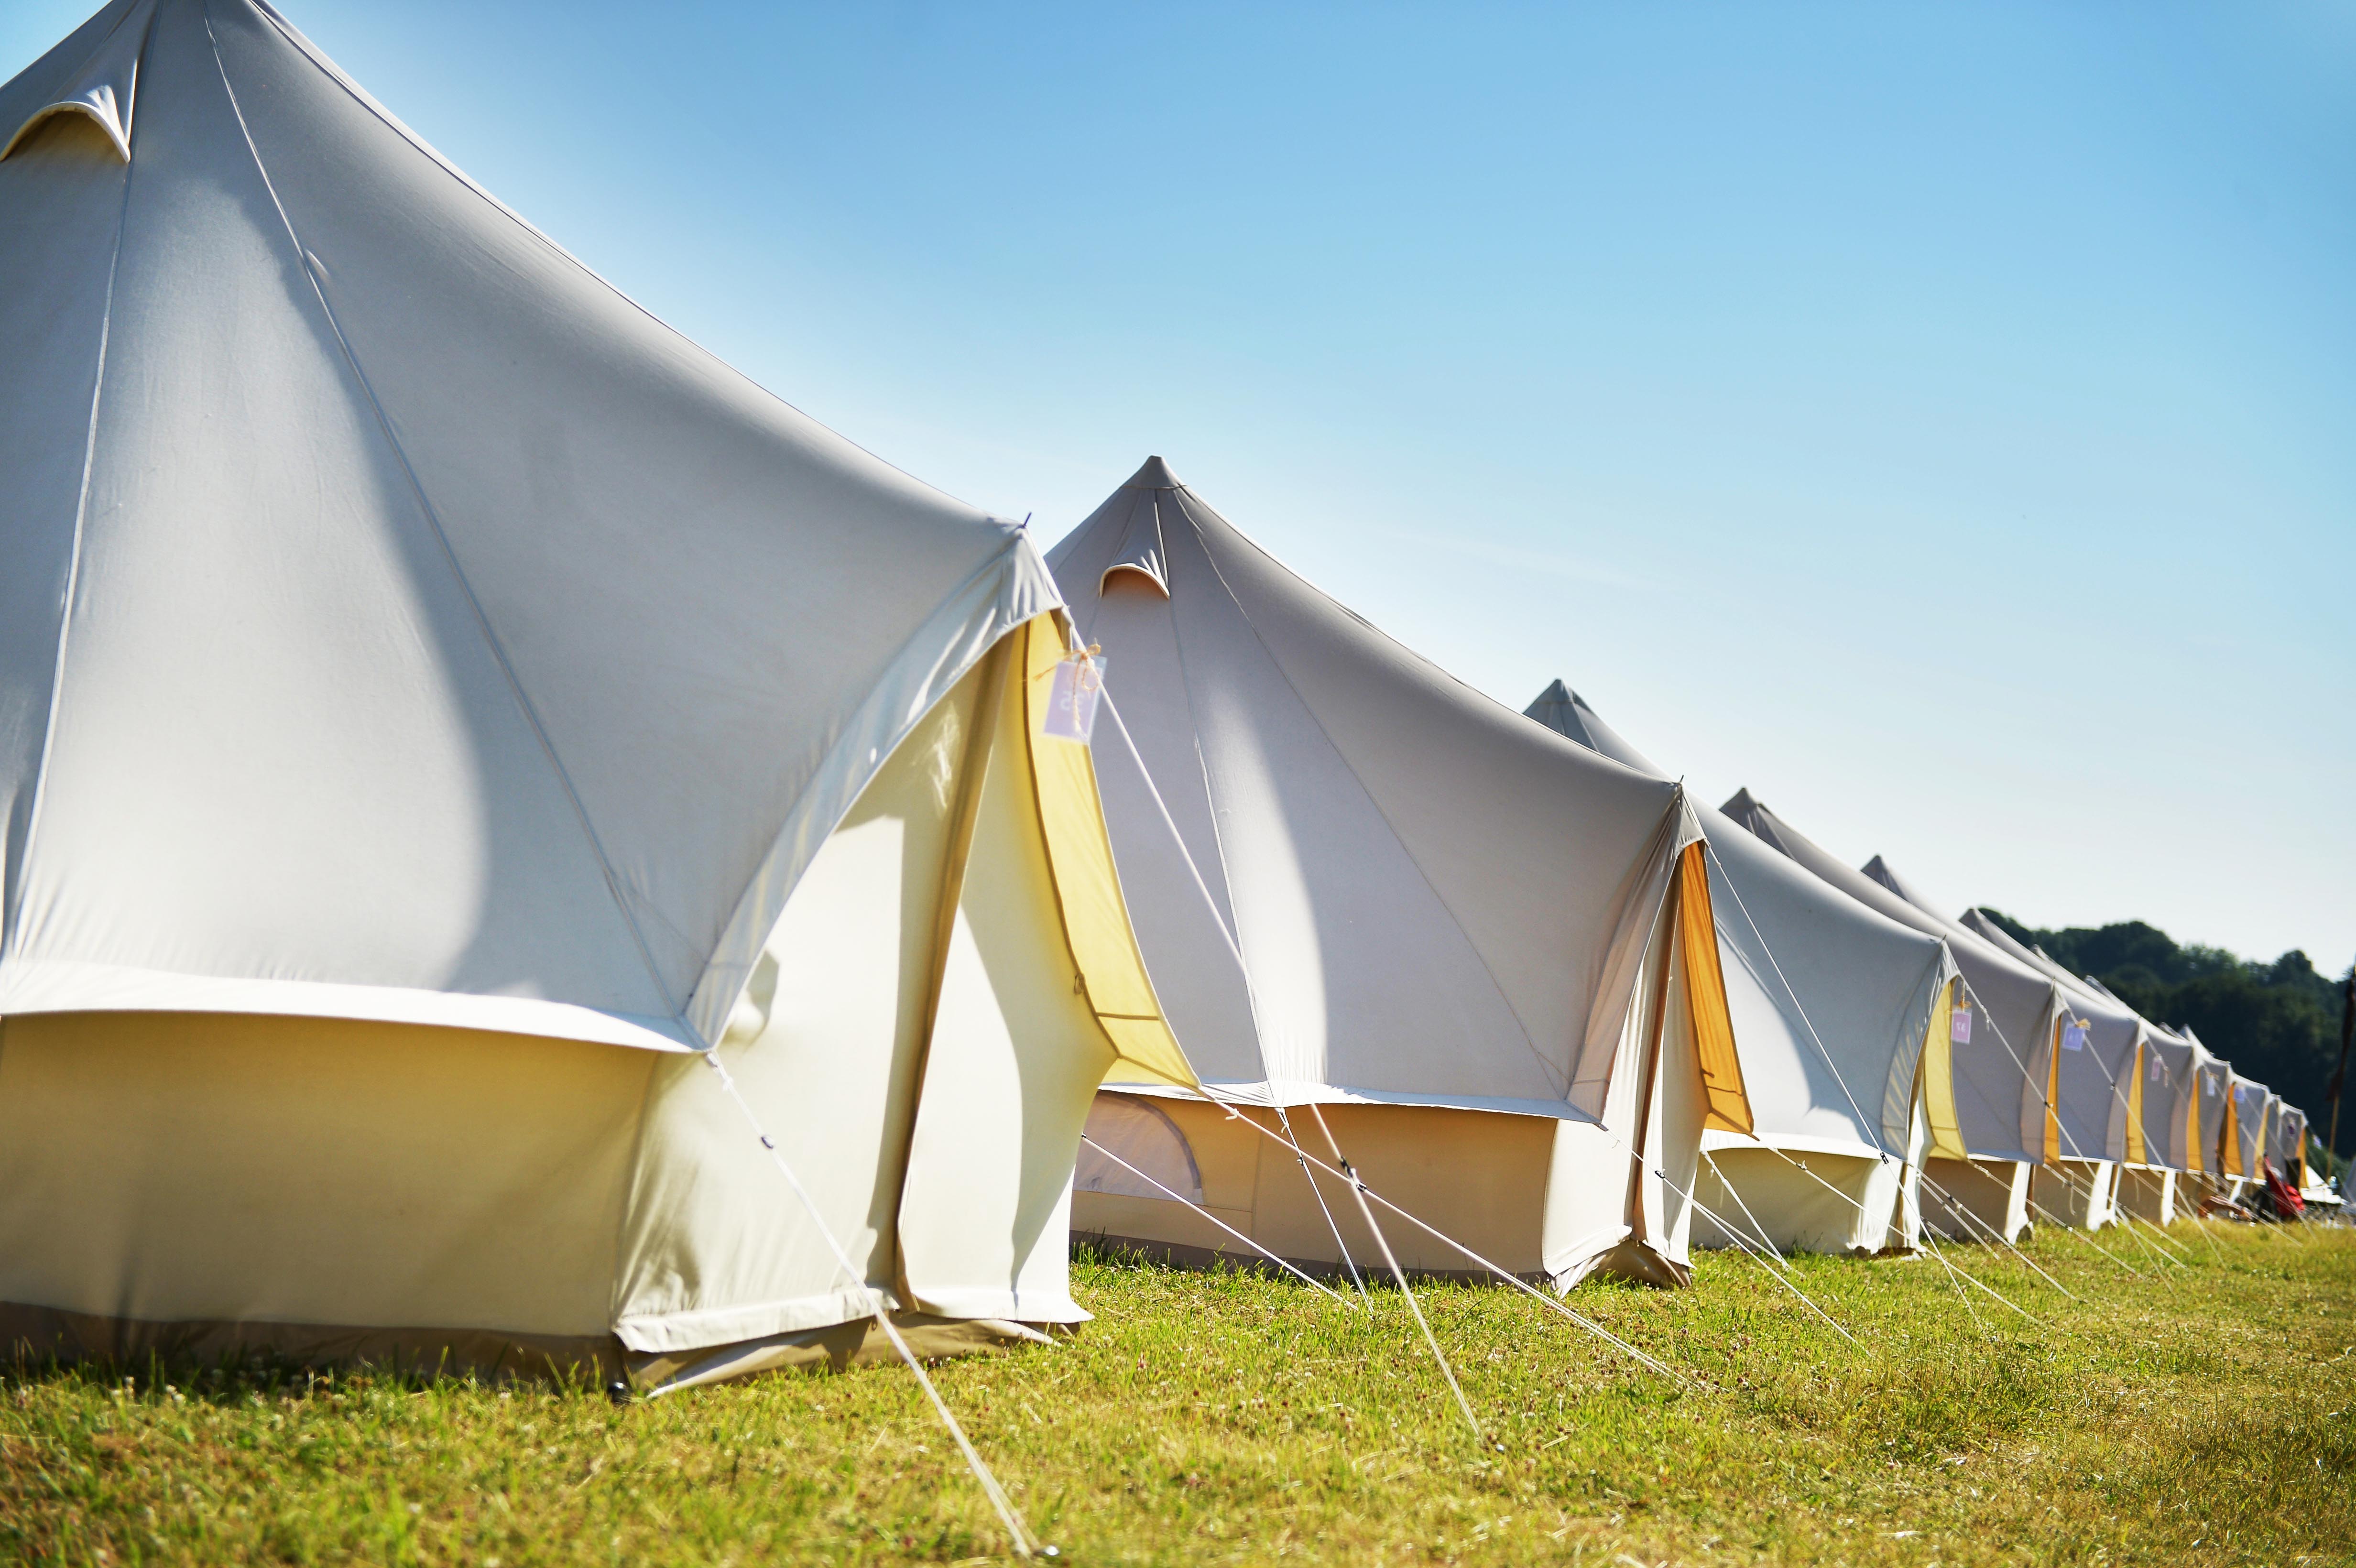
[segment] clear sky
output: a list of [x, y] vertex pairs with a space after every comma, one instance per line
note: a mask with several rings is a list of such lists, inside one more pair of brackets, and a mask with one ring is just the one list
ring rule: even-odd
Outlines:
[[[1711, 802], [1743, 785], [1853, 862], [1880, 852], [1934, 894], [2051, 925], [2147, 918], [2176, 936], [2265, 956], [2298, 945], [2335, 975], [2356, 955], [2356, 16], [2346, 4], [1365, 5], [568, 5], [467, 0], [282, 0], [290, 19], [441, 151], [637, 299], [801, 408], [939, 487], [1059, 538], [1152, 453], [1311, 581], [1472, 684], [1518, 709], [1557, 675]], [[0, 76], [13, 74], [80, 19], [92, 0], [16, 0], [0, 10]]]

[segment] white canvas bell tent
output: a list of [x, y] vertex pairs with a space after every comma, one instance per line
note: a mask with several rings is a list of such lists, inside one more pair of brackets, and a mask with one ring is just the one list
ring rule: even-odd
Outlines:
[[2042, 1118], [2041, 1069], [2031, 1055], [2056, 1007], [2057, 988], [2044, 975], [1992, 950], [1970, 932], [1901, 891], [1892, 872], [1884, 880], [1855, 869], [1811, 840], [1745, 789], [1740, 791], [1720, 808], [1726, 816], [1835, 889], [1891, 920], [1945, 941], [1960, 973], [1963, 994], [1950, 1012], [1945, 1047], [1948, 1097], [1959, 1152], [1936, 1141], [1924, 1156], [1922, 1222], [1939, 1234], [1961, 1240], [2015, 1239], [2029, 1224], [2029, 1174], [2038, 1161]]
[[2250, 1186], [2264, 1181], [2264, 1162], [2269, 1152], [2269, 1130], [2277, 1099], [2267, 1084], [2234, 1072], [2228, 1107], [2227, 1172], [2240, 1180], [2236, 1194], [2245, 1193]]
[[[2174, 1030], [2137, 1016], [2142, 1029], [2126, 1093], [2126, 1139], [2117, 1194], [2118, 1205], [2136, 1216], [2163, 1227], [2172, 1221], [2190, 1192], [2181, 1182], [2195, 1168], [2190, 1162], [2194, 1137], [2187, 1120], [2194, 1102], [2194, 1044]], [[2082, 976], [2085, 987], [2116, 1004], [2130, 1006], [2096, 977]]]
[[2314, 1133], [2311, 1122], [2303, 1109], [2286, 1106], [2284, 1113], [2286, 1122], [2285, 1147], [2288, 1154], [2284, 1177], [2297, 1188], [2306, 1202], [2337, 1206], [2338, 1200], [2322, 1173], [2325, 1169], [2313, 1162], [2313, 1152], [2320, 1147], [2320, 1140]]
[[2129, 1125], [2140, 1134], [2129, 1146], [2130, 1168], [2122, 1184], [2122, 1201], [2134, 1214], [2162, 1226], [2172, 1222], [2192, 1200], [2188, 1179], [2194, 1170], [2194, 1133], [2190, 1122], [2196, 1104], [2195, 1052], [2191, 1042], [2174, 1030], [2147, 1022], [2135, 1070], [2136, 1086], [2131, 1100]]
[[2193, 1104], [2187, 1113], [2187, 1128], [2193, 1140], [2187, 1151], [2187, 1165], [2198, 1191], [2202, 1195], [2225, 1193], [2229, 1185], [2225, 1173], [2224, 1144], [2233, 1075], [2230, 1063], [2209, 1051], [2189, 1026], [2179, 1031], [2193, 1048]]
[[[1725, 1229], [1768, 1240], [1779, 1250], [1869, 1253], [1920, 1244], [1918, 1165], [1936, 1119], [1960, 1155], [1951, 1110], [1925, 1103], [1945, 1092], [1944, 1050], [1956, 973], [1944, 939], [1890, 920], [1815, 878], [1714, 810], [1697, 806], [1707, 838], [1720, 963], [1754, 1130], [1705, 1132], [1695, 1236], [1704, 1244], [1738, 1245]], [[1531, 719], [1623, 764], [1660, 779], [1668, 777], [1558, 678], [1525, 710]], [[1926, 1040], [1934, 1045], [1925, 1079]]]
[[2303, 1189], [2312, 1183], [2307, 1162], [2308, 1121], [2303, 1110], [2282, 1101], [2274, 1125], [2275, 1132], [2271, 1143], [2273, 1156], [2286, 1180], [2296, 1189]]
[[2264, 1154], [2266, 1115], [2273, 1095], [2265, 1084], [2230, 1071], [2224, 1117], [2221, 1136], [2221, 1168], [2227, 1195], [2239, 1200], [2262, 1177], [2261, 1159]]
[[[241, 1347], [487, 1367], [581, 1367], [654, 1383], [862, 1351], [873, 1285], [935, 1345], [1083, 1317], [1066, 1289], [1066, 1196], [1081, 1124], [1105, 1072], [1191, 1084], [1127, 931], [1085, 750], [1038, 735], [1042, 697], [1066, 645], [1053, 581], [1023, 532], [914, 482], [778, 401], [648, 316], [438, 158], [265, 6], [244, 0], [118, 0], [0, 91], [0, 1339], [64, 1353]], [[851, 1261], [848, 1275], [698, 1056], [717, 1049]]]
[[2278, 1174], [2295, 1189], [2301, 1184], [2297, 1162], [2298, 1142], [2292, 1120], [2296, 1114], [2289, 1103], [2278, 1094], [2270, 1095], [2264, 1141], [2264, 1155]]
[[[1178, 1036], [1216, 1094], [1269, 1109], [1316, 1108], [1290, 1120], [1309, 1151], [1326, 1158], [1325, 1129], [1373, 1188], [1512, 1272], [1567, 1285], [1600, 1265], [1665, 1282], [1685, 1277], [1692, 1179], [1704, 1125], [1750, 1125], [1717, 970], [1699, 826], [1679, 790], [1546, 732], [1401, 647], [1276, 562], [1152, 458], [1049, 555], [1086, 643], [1102, 645], [1112, 714], [1098, 721], [1094, 745], [1119, 866], [1147, 962]], [[1328, 1268], [1375, 1251], [1346, 1188], [1316, 1193], [1290, 1150], [1208, 1103], [1167, 1097], [1155, 1103], [1185, 1143], [1208, 1211], [1283, 1258]], [[1084, 1157], [1074, 1229], [1187, 1255], [1253, 1256], [1186, 1205], [1123, 1189]], [[1390, 1237], [1406, 1268], [1467, 1272], [1462, 1254], [1402, 1225]]]
[[1979, 909], [1965, 912], [1962, 923], [1989, 944], [2047, 975], [2058, 987], [2063, 1005], [2051, 1028], [2046, 1053], [2048, 1117], [2045, 1127], [2045, 1159], [2034, 1189], [2039, 1204], [2077, 1224], [2095, 1229], [2117, 1220], [2114, 1209], [2122, 1164], [2127, 1157], [2131, 1083], [2145, 1022], [2130, 1008], [2107, 997], [2040, 952], [2018, 942]]

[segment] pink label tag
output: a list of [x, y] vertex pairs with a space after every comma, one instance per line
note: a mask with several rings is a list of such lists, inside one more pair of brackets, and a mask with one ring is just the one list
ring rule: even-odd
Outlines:
[[1045, 735], [1084, 744], [1090, 741], [1102, 686], [1106, 660], [1066, 659], [1055, 668], [1042, 731]]
[[1972, 1014], [1968, 1009], [1955, 1009], [1951, 1016], [1951, 1043], [1968, 1043], [1971, 1038]]

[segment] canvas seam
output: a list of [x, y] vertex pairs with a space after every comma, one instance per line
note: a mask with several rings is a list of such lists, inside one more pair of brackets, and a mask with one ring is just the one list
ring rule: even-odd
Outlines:
[[[49, 770], [55, 744], [85, 544], [89, 503], [111, 340], [112, 318], [136, 160], [126, 159], [99, 336], [81, 470], [75, 506], [73, 533], [55, 650], [48, 707], [14, 885], [7, 889], [6, 930], [0, 936], [0, 957], [16, 957], [22, 939], [21, 919], [34, 853], [48, 795]], [[138, 120], [134, 111], [132, 136], [136, 139]]]
[[[990, 613], [997, 626], [969, 661], [958, 666], [940, 682], [926, 703], [890, 733], [889, 737], [874, 749], [877, 760], [856, 787], [848, 790], [826, 824], [826, 831], [813, 840], [821, 846], [857, 804], [859, 794], [880, 768], [941, 700], [947, 698], [964, 677], [976, 667], [1002, 639], [1023, 623], [1004, 624], [1004, 594]], [[754, 870], [730, 907], [729, 914], [720, 926], [720, 939], [703, 960], [682, 1012], [681, 1021], [688, 1026], [689, 1033], [700, 1039], [683, 1014], [718, 966], [718, 953], [728, 945], [729, 934], [737, 931], [746, 916], [747, 910], [761, 907], [749, 901], [763, 872], [794, 827], [794, 814], [809, 793], [807, 787], [771, 837]], [[947, 593], [940, 602], [943, 606], [961, 598], [973, 585], [994, 573], [1007, 573], [1011, 560], [1020, 548], [1023, 536], [1016, 532]], [[856, 720], [875, 698], [872, 688], [827, 738], [821, 758], [811, 776], [814, 784], [827, 776]], [[776, 898], [774, 908], [762, 911], [765, 925], [761, 940], [766, 941], [768, 927], [772, 929], [809, 864], [806, 860], [802, 869]], [[885, 669], [896, 667], [899, 660], [915, 643], [915, 632], [894, 648], [891, 659], [884, 662]], [[738, 983], [738, 993], [750, 980], [751, 967], [748, 964], [744, 978]], [[929, 615], [924, 624], [932, 624]]]
[[450, 162], [337, 67], [264, 0], [248, 0], [254, 10], [294, 47], [367, 112], [482, 201], [522, 229], [541, 244], [699, 357], [811, 423], [918, 487], [979, 514], [988, 524], [1011, 532], [1019, 531], [1016, 525], [997, 518], [938, 489], [819, 421], [720, 358], [595, 271]]
[[[1260, 635], [1248, 609], [1243, 605], [1208, 549], [1203, 549], [1204, 560], [1219, 581], [1220, 587], [1226, 594], [1269, 663], [1292, 694], [1330, 750], [1355, 783], [1370, 806], [1388, 829], [1403, 858], [1416, 869], [1418, 877], [1439, 907], [1447, 914], [1451, 924], [1455, 926], [1467, 950], [1474, 958], [1501, 1004], [1514, 1021], [1529, 1055], [1539, 1066], [1548, 1083], [1556, 1085], [1558, 1095], [1567, 1101], [1571, 1084], [1577, 1080], [1575, 1072], [1567, 1078], [1558, 1072], [1536, 1044], [1527, 1022], [1520, 1014], [1498, 980], [1487, 959], [1464, 928], [1462, 918], [1448, 901], [1432, 883], [1429, 875], [1399, 833], [1398, 828], [1348, 757], [1333, 739], [1313, 709], [1293, 682], [1289, 673]], [[1199, 544], [1201, 539], [1201, 528], [1186, 507], [1184, 487], [1181, 486], [1170, 492], [1193, 529]], [[1306, 587], [1306, 581], [1292, 573], [1270, 555], [1269, 560]], [[1387, 635], [1362, 620], [1360, 624], [1365, 625], [1378, 635]], [[1502, 709], [1503, 704], [1494, 704], [1494, 699], [1483, 698]], [[1240, 531], [1236, 530], [1239, 539], [1244, 538]], [[1567, 745], [1571, 744], [1566, 738], [1562, 742]], [[1165, 558], [1167, 553], [1165, 534]], [[1252, 542], [1245, 539], [1247, 545]], [[1516, 713], [1516, 719], [1524, 717]]]
[[[1176, 571], [1164, 537], [1164, 571], [1172, 581], [1172, 591], [1165, 594], [1182, 688], [1186, 700], [1186, 726], [1202, 785], [1205, 815], [1211, 831], [1213, 854], [1220, 873], [1219, 890], [1226, 899], [1226, 911], [1213, 910], [1215, 920], [1224, 912], [1236, 955], [1257, 1051], [1261, 1060], [1262, 1083], [1268, 1086], [1271, 1102], [1276, 1099], [1275, 1080], [1269, 1057], [1257, 995], [1258, 987], [1243, 948], [1244, 935], [1220, 824], [1218, 804], [1203, 751], [1193, 684], [1185, 656], [1185, 640], [1177, 613], [1174, 589]], [[1153, 509], [1157, 534], [1161, 534], [1158, 491], [1148, 486], [1142, 498]], [[1192, 858], [1182, 836], [1178, 843], [1181, 854]], [[1256, 1214], [1258, 1170], [1256, 1163], [1254, 1199]], [[1323, 1075], [1330, 1082], [1330, 1060]]]
[[442, 522], [319, 283], [310, 257], [277, 194], [242, 114], [212, 31], [209, 3], [203, 11], [208, 43], [230, 105], [256, 170], [286, 231], [297, 261], [354, 376], [368, 399], [381, 434], [400, 464], [455, 583], [473, 613], [477, 630], [562, 790], [604, 876], [611, 895], [659, 997], [684, 1026], [684, 1005], [673, 998], [650, 950], [625, 882], [607, 854], [576, 788], [460, 562]]

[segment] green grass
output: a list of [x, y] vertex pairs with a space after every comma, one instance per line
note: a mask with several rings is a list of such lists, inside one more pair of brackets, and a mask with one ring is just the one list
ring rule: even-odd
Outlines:
[[[2085, 1299], [2073, 1303], [2008, 1258], [1954, 1248], [1953, 1257], [2042, 1320], [2032, 1324], [1976, 1292], [1976, 1321], [1936, 1262], [1803, 1260], [1803, 1285], [1867, 1345], [1855, 1351], [1744, 1259], [1705, 1256], [1689, 1292], [1583, 1287], [1572, 1302], [1695, 1381], [1690, 1390], [1633, 1368], [1537, 1303], [1498, 1288], [1435, 1285], [1419, 1293], [1490, 1435], [1473, 1443], [1395, 1293], [1347, 1314], [1294, 1283], [1078, 1259], [1075, 1289], [1098, 1319], [1069, 1344], [941, 1365], [938, 1382], [1042, 1537], [1079, 1563], [1264, 1562], [2061, 1563], [2356, 1562], [2356, 1230], [2273, 1232], [2177, 1227], [2190, 1266], [2161, 1268], [2125, 1237], [2104, 1240], [2154, 1278], [2135, 1278], [2072, 1236], [2040, 1235], [2031, 1253]], [[755, 1381], [616, 1409], [593, 1392], [183, 1364], [134, 1371], [18, 1367], [0, 1391], [0, 1562], [857, 1563], [1004, 1559], [1004, 1538], [907, 1375], [897, 1369]]]

